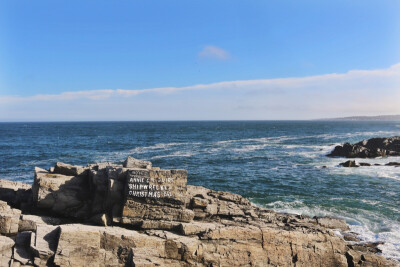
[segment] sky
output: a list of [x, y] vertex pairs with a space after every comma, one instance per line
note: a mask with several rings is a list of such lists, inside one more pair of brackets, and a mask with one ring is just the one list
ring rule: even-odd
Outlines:
[[80, 1], [6, 0], [0, 2], [0, 121], [175, 120], [253, 120], [308, 119], [364, 115], [400, 114], [400, 0], [313, 1], [309, 0], [191, 1], [150, 1]]

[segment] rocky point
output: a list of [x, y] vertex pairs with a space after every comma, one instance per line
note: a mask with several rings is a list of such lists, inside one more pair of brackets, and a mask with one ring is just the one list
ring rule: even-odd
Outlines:
[[33, 186], [0, 179], [0, 266], [182, 266], [353, 266], [397, 266], [398, 264], [379, 255], [379, 244], [364, 244], [351, 232], [343, 219], [324, 217], [309, 218], [304, 216], [278, 213], [252, 204], [249, 200], [237, 194], [213, 190], [198, 186], [187, 185], [187, 170], [166, 170], [151, 166], [151, 162], [138, 160], [130, 157], [122, 165], [107, 163], [92, 164], [85, 167], [58, 163], [49, 170], [36, 168]]
[[333, 157], [359, 158], [372, 158], [390, 156], [400, 156], [400, 136], [393, 136], [395, 137], [381, 138], [373, 138], [366, 140], [364, 140], [354, 144], [346, 143], [342, 145], [336, 146], [332, 152], [327, 155]]

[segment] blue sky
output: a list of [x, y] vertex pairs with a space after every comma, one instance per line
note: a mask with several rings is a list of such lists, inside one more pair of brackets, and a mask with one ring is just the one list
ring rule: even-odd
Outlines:
[[399, 113], [400, 91], [400, 51], [400, 2], [396, 0], [374, 1], [369, 0], [347, 1], [265, 1], [148, 1], [15, 1], [9, 0], [0, 2], [0, 121], [41, 120], [155, 120], [198, 119], [306, 119], [330, 116], [370, 115]]

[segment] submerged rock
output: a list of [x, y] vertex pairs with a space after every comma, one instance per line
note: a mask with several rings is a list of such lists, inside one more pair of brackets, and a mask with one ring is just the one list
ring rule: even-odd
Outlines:
[[371, 158], [391, 156], [400, 156], [400, 136], [393, 136], [395, 137], [383, 138], [373, 138], [368, 140], [364, 140], [360, 142], [354, 144], [346, 143], [342, 145], [336, 146], [332, 152], [326, 156], [335, 157], [360, 158]]
[[200, 186], [186, 185], [187, 175], [186, 170], [164, 170], [147, 165], [131, 165], [97, 164], [84, 167], [74, 166], [56, 163], [65, 169], [55, 168], [53, 173], [36, 167], [32, 198], [34, 206], [29, 215], [9, 206], [6, 202], [0, 202], [0, 220], [4, 217], [4, 230], [0, 233], [12, 237], [0, 236], [0, 266], [20, 266], [24, 265], [49, 266], [237, 266], [396, 266], [396, 263], [374, 253], [378, 251], [371, 245], [349, 243], [340, 235], [334, 234], [339, 230], [345, 237], [349, 227], [344, 220], [330, 217], [319, 217], [311, 218], [299, 215], [283, 214], [255, 206], [248, 199], [236, 194], [208, 189]]

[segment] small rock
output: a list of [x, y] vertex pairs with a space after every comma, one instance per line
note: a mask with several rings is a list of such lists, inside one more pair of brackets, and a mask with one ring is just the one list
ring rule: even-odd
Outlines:
[[53, 172], [56, 173], [69, 176], [77, 176], [86, 174], [86, 173], [88, 170], [89, 169], [81, 166], [76, 166], [59, 162], [58, 161], [55, 165]]
[[200, 198], [196, 197], [193, 197], [191, 201], [191, 206], [194, 208], [198, 208], [205, 209], [207, 207], [208, 203], [209, 202], [205, 199]]
[[149, 161], [139, 160], [129, 156], [128, 157], [123, 164], [123, 167], [128, 168], [134, 168], [147, 169], [151, 169], [152, 167], [152, 163]]
[[352, 160], [351, 160], [338, 164], [344, 167], [359, 167], [361, 166], [357, 164], [356, 161]]
[[400, 162], [390, 162], [386, 164], [384, 165], [386, 166], [400, 166]]

